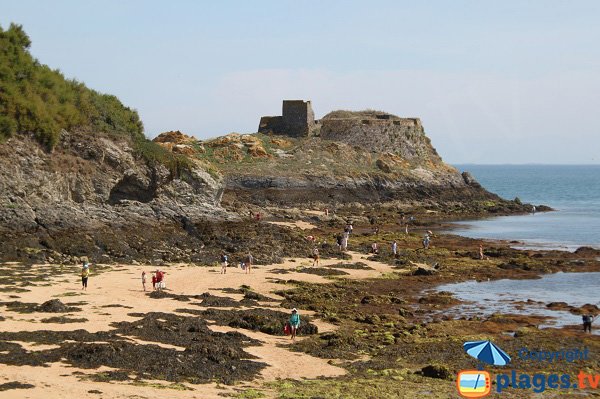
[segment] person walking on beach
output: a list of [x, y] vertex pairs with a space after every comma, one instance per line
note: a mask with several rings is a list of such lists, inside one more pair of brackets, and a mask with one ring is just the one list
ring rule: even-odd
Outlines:
[[373, 254], [378, 254], [378, 244], [377, 242], [373, 242], [371, 246], [371, 250]]
[[160, 270], [161, 269], [156, 269], [155, 276], [156, 281], [155, 285], [155, 289], [158, 291], [162, 290], [161, 289], [165, 288], [164, 275], [165, 273]]
[[342, 250], [343, 239], [341, 234], [337, 234], [336, 237], [336, 241], [338, 248], [339, 252], [343, 251]]
[[423, 248], [425, 249], [429, 249], [430, 243], [430, 238], [429, 234], [425, 234], [425, 235], [423, 239]]
[[590, 334], [592, 331], [592, 323], [594, 319], [594, 316], [590, 315], [592, 314], [582, 315], [583, 326], [584, 334], [587, 330]]
[[249, 252], [246, 259], [246, 274], [250, 274], [252, 265], [254, 260], [252, 254]]
[[293, 308], [289, 320], [290, 331], [292, 340], [295, 340], [300, 323], [300, 317], [296, 308]]
[[486, 257], [484, 253], [483, 246], [481, 243], [479, 246], [479, 259], [481, 260], [483, 260], [490, 259]]
[[156, 275], [153, 271], [151, 279], [152, 285], [153, 290], [156, 290], [157, 288], [157, 284]]
[[318, 248], [316, 246], [313, 250], [313, 264], [312, 266], [314, 267], [316, 263], [316, 266], [319, 266], [320, 259], [319, 252]]
[[82, 286], [82, 290], [87, 290], [88, 283], [88, 279], [90, 274], [90, 269], [89, 267], [90, 265], [87, 261], [83, 263], [82, 271], [81, 272]]
[[220, 259], [221, 263], [221, 274], [226, 274], [228, 263], [228, 256], [223, 252], [222, 251]]
[[393, 255], [396, 259], [397, 255], [397, 242], [395, 239], [392, 244], [392, 247], [391, 247]]
[[348, 229], [345, 229], [345, 230], [342, 237], [342, 250], [345, 251], [347, 250], [349, 237], [349, 233]]
[[146, 292], [146, 272], [144, 271], [142, 271], [141, 276], [142, 283], [144, 292]]

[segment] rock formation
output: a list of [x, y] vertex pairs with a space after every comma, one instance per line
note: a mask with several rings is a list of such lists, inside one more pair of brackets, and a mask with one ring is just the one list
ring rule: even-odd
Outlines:
[[108, 254], [117, 257], [136, 256], [141, 246], [155, 245], [159, 250], [160, 242], [153, 244], [152, 239], [159, 241], [168, 237], [176, 242], [178, 234], [186, 235], [185, 228], [193, 220], [222, 220], [233, 218], [221, 208], [222, 184], [219, 175], [211, 175], [199, 164], [194, 163], [191, 168], [176, 175], [161, 163], [150, 163], [136, 156], [128, 141], [99, 134], [80, 134], [63, 131], [54, 152], [47, 152], [32, 138], [22, 135], [12, 138], [0, 146], [0, 250], [5, 258], [23, 258], [25, 251], [37, 251], [48, 247], [59, 252], [81, 255]]

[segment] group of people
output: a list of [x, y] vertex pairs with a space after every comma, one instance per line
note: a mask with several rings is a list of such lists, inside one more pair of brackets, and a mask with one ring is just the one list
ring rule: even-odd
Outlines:
[[[239, 262], [239, 268], [243, 270], [247, 274], [251, 274], [251, 269], [254, 263], [254, 259], [250, 251], [245, 258]], [[222, 252], [220, 257], [221, 269], [221, 274], [226, 274], [229, 263], [229, 256], [224, 252]]]
[[[155, 272], [152, 273], [151, 281], [152, 283], [152, 290], [159, 291], [166, 288], [166, 284], [165, 277], [166, 272], [162, 271], [157, 268]], [[141, 276], [142, 284], [144, 292], [146, 291], [147, 276], [146, 271], [142, 271]]]

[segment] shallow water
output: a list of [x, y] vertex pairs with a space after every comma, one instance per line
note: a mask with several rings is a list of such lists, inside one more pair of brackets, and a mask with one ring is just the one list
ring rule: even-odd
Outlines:
[[581, 246], [589, 246], [600, 248], [600, 165], [582, 166], [536, 165], [457, 165], [457, 169], [469, 171], [486, 189], [508, 199], [518, 198], [527, 203], [549, 205], [558, 211], [531, 215], [500, 217], [462, 223], [453, 233], [475, 238], [515, 240], [524, 242], [517, 247], [555, 249], [572, 251]]
[[[545, 324], [539, 326], [540, 328], [553, 327], [560, 327], [581, 323], [581, 316], [572, 314], [566, 311], [556, 311], [548, 309], [545, 305], [551, 302], [565, 302], [572, 306], [579, 307], [589, 303], [600, 307], [598, 292], [600, 285], [600, 272], [589, 273], [558, 273], [546, 275], [539, 279], [529, 280], [512, 280], [506, 279], [486, 282], [468, 281], [460, 283], [448, 284], [437, 287], [437, 291], [447, 291], [453, 293], [457, 299], [467, 302], [451, 308], [449, 313], [457, 317], [468, 316], [488, 316], [494, 313], [532, 315], [551, 317]], [[594, 334], [599, 335], [600, 320], [595, 322]], [[527, 302], [529, 299], [543, 304], [530, 303], [516, 304], [514, 302]]]

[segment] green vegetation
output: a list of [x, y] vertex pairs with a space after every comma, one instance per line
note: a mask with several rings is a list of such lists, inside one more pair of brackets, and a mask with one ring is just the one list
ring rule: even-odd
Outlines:
[[83, 132], [108, 134], [114, 137], [127, 139], [132, 143], [137, 155], [151, 163], [155, 162], [165, 164], [174, 174], [190, 167], [190, 161], [184, 156], [172, 154], [144, 136], [142, 123], [136, 110], [126, 107], [114, 95], [102, 94], [88, 88], [84, 84], [72, 79], [66, 79], [60, 72], [40, 63], [29, 52], [31, 41], [20, 25], [13, 24], [6, 30], [0, 29], [0, 143], [16, 134], [34, 134], [37, 140], [50, 151], [58, 142], [61, 130], [75, 130]]
[[20, 25], [11, 24], [7, 31], [0, 29], [0, 139], [5, 139], [16, 133], [34, 133], [38, 140], [50, 149], [57, 143], [61, 129], [73, 129], [80, 128], [129, 136], [135, 140], [143, 139], [143, 126], [136, 111], [125, 107], [115, 96], [102, 94], [88, 88], [83, 84], [74, 80], [68, 80], [59, 72], [39, 63], [28, 51], [31, 41]]

